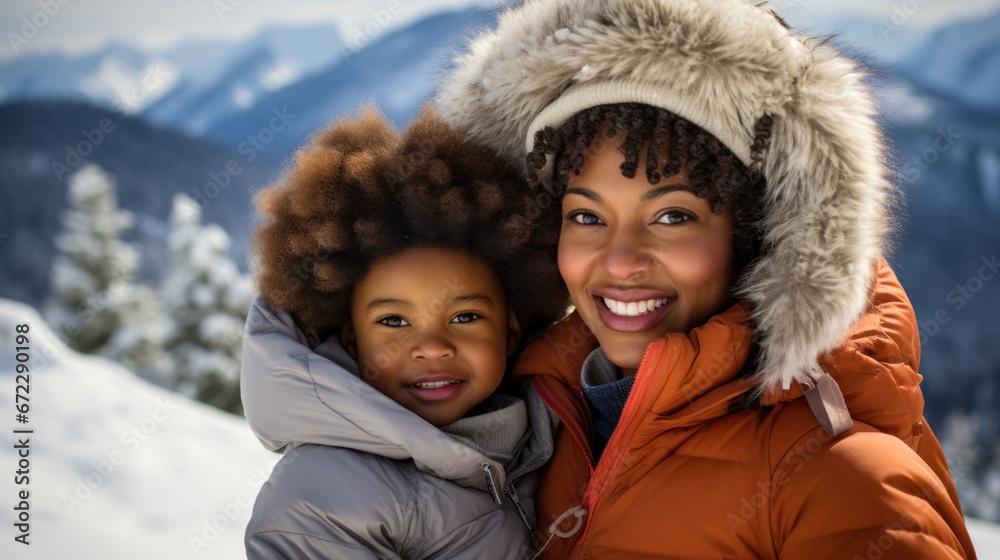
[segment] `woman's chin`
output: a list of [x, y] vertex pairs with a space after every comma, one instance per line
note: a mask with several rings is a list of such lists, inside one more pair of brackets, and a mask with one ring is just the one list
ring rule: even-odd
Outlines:
[[603, 341], [599, 340], [601, 347], [610, 362], [620, 368], [627, 374], [634, 373], [639, 367], [648, 345], [652, 340], [620, 341]]

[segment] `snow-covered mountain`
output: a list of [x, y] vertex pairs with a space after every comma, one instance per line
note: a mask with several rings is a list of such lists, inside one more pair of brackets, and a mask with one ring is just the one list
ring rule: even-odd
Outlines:
[[341, 56], [342, 41], [334, 26], [325, 24], [306, 27], [271, 27], [244, 41], [195, 40], [161, 52], [146, 53], [125, 45], [113, 44], [99, 51], [78, 57], [47, 54], [27, 56], [0, 63], [0, 85], [6, 93], [7, 100], [32, 99], [59, 99], [84, 101], [128, 115], [138, 114], [155, 123], [193, 134], [200, 134], [214, 120], [244, 109], [258, 99], [328, 65]]
[[[0, 511], [0, 522], [6, 529], [2, 550], [13, 557], [34, 560], [62, 558], [79, 558], [173, 560], [181, 558], [228, 559], [245, 557], [242, 539], [255, 496], [279, 457], [265, 450], [251, 433], [244, 420], [147, 383], [119, 365], [105, 359], [77, 354], [61, 344], [32, 307], [0, 298], [0, 407], [5, 413], [7, 433], [0, 457], [4, 472], [0, 492], [6, 499]], [[28, 424], [15, 423], [14, 387], [27, 381], [15, 378], [15, 346], [28, 346], [30, 384]], [[18, 491], [29, 491], [29, 547], [14, 542]], [[14, 482], [19, 459], [15, 438], [28, 438], [28, 482], [20, 486]], [[15, 325], [28, 325], [27, 344], [15, 342]], [[33, 429], [32, 434], [11, 434], [9, 429]]]
[[187, 69], [171, 92], [144, 110], [142, 116], [156, 123], [181, 129], [190, 133], [201, 135], [213, 122], [251, 106], [260, 99], [337, 61], [341, 55], [342, 42], [339, 34], [332, 26], [323, 25], [303, 28], [269, 28], [244, 43], [219, 47], [229, 55], [212, 69], [199, 62], [202, 53], [210, 50], [207, 45], [185, 44], [163, 55], [178, 67]]
[[0, 86], [5, 90], [7, 102], [22, 99], [61, 99], [83, 101], [111, 108], [121, 107], [123, 111], [134, 112], [164, 96], [177, 82], [179, 68], [162, 56], [143, 53], [127, 45], [111, 44], [100, 51], [76, 57], [68, 57], [58, 54], [28, 55], [0, 63]]
[[913, 53], [901, 67], [900, 72], [927, 87], [952, 96], [974, 107], [1000, 113], [1000, 25], [1000, 11], [991, 16], [961, 22], [944, 27], [933, 34], [920, 49]]
[[414, 115], [422, 101], [433, 92], [440, 70], [449, 64], [455, 52], [464, 45], [464, 38], [479, 27], [492, 24], [492, 10], [472, 9], [435, 15], [378, 38], [352, 56], [341, 59], [324, 70], [262, 98], [244, 111], [217, 119], [206, 132], [210, 137], [226, 145], [235, 145], [256, 134], [270, 119], [275, 109], [285, 109], [296, 116], [292, 127], [275, 140], [276, 151], [289, 153], [302, 143], [308, 135], [335, 117], [346, 115], [366, 101], [372, 101], [392, 120], [400, 125]]

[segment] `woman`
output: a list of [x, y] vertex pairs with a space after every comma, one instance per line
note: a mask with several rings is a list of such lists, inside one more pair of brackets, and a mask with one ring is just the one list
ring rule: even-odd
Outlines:
[[911, 306], [881, 254], [892, 223], [884, 150], [862, 71], [822, 42], [794, 34], [766, 7], [734, 0], [537, 0], [503, 13], [497, 30], [477, 38], [447, 78], [436, 102], [447, 119], [514, 161], [527, 161], [526, 174], [540, 187], [535, 214], [562, 213], [558, 264], [577, 311], [525, 351], [517, 365], [562, 422], [553, 458], [542, 475], [537, 501], [547, 558], [975, 558], [941, 448], [922, 420], [917, 329]]

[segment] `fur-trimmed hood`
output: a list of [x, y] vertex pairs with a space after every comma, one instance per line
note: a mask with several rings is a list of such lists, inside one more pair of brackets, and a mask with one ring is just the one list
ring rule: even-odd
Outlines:
[[754, 6], [742, 0], [530, 0], [501, 14], [498, 27], [475, 38], [445, 78], [434, 102], [445, 119], [469, 130], [470, 139], [485, 143], [523, 167], [535, 132], [546, 125], [557, 126], [586, 105], [637, 101], [665, 108], [697, 124], [720, 139], [744, 163], [760, 170], [768, 182], [764, 200], [765, 256], [752, 265], [737, 288], [751, 303], [761, 352], [759, 379], [764, 390], [825, 378], [817, 359], [842, 342], [867, 305], [873, 265], [880, 256], [887, 231], [887, 203], [893, 189], [888, 179], [881, 136], [873, 119], [876, 109], [863, 69], [821, 40], [793, 33], [765, 6]]

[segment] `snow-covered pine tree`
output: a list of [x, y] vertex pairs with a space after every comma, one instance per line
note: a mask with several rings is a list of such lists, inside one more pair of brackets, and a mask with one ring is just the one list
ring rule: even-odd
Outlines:
[[222, 228], [215, 224], [201, 226], [201, 210], [197, 203], [185, 194], [176, 194], [171, 215], [171, 230], [168, 240], [171, 257], [170, 271], [160, 287], [172, 323], [166, 345], [176, 363], [172, 383], [175, 388], [188, 395], [227, 411], [242, 413], [239, 391], [240, 357], [244, 322], [253, 297], [253, 290], [249, 277], [242, 274], [229, 256], [230, 238]]
[[155, 292], [150, 287], [134, 283], [140, 257], [136, 248], [120, 239], [134, 223], [132, 213], [118, 208], [114, 179], [96, 164], [85, 164], [69, 178], [67, 195], [69, 208], [62, 216], [63, 231], [54, 241], [59, 252], [54, 259], [51, 279], [52, 295], [46, 307], [46, 318], [70, 346], [82, 352], [103, 355], [135, 371], [158, 375], [170, 367], [169, 358], [162, 349], [165, 326]]

